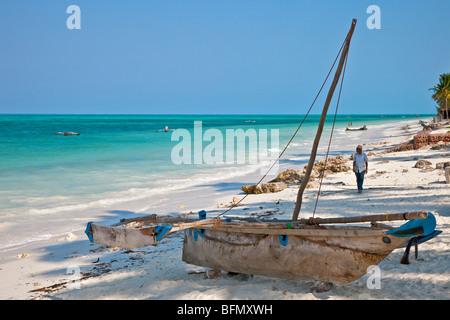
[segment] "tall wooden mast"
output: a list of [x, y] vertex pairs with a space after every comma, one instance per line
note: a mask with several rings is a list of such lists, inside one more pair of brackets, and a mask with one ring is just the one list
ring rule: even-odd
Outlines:
[[339, 81], [342, 69], [346, 58], [348, 53], [350, 43], [356, 24], [357, 20], [353, 18], [352, 22], [351, 27], [346, 37], [344, 46], [338, 66], [332, 83], [329, 90], [323, 109], [319, 123], [318, 128], [311, 152], [310, 158], [306, 172], [301, 185], [298, 192], [296, 203], [292, 219], [293, 221], [297, 220], [301, 208], [302, 200], [303, 193], [309, 180], [315, 160], [319, 143], [323, 129], [326, 116], [328, 111], [329, 105], [333, 96], [336, 87]]

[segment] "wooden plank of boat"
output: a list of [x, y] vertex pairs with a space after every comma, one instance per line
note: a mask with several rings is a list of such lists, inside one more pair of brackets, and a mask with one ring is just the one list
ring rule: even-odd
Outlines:
[[150, 217], [147, 219], [139, 218], [140, 223], [144, 220], [149, 220], [153, 223], [163, 223], [167, 224], [172, 223], [172, 225], [155, 225], [136, 228], [132, 228], [122, 227], [123, 223], [129, 224], [133, 222], [131, 219], [125, 220], [120, 224], [116, 224], [112, 226], [105, 226], [89, 222], [85, 231], [86, 234], [91, 242], [112, 247], [117, 247], [130, 249], [135, 248], [139, 248], [151, 245], [155, 245], [171, 232], [177, 231], [192, 227], [198, 227], [217, 223], [215, 219], [208, 219], [191, 222], [185, 222], [190, 220], [184, 218], [164, 217]]
[[91, 242], [94, 243], [105, 245], [112, 247], [117, 247], [130, 249], [143, 247], [151, 245], [156, 245], [158, 241], [165, 237], [172, 227], [164, 226], [153, 226], [141, 228], [129, 228], [105, 226], [100, 225], [90, 222], [87, 227], [86, 232]]
[[[280, 230], [286, 229], [286, 234], [294, 233], [299, 231], [289, 231], [290, 227], [296, 227], [311, 224], [344, 223], [374, 221], [387, 221], [400, 220], [423, 219], [427, 217], [427, 212], [407, 212], [394, 214], [361, 216], [325, 219], [313, 219], [315, 220], [302, 219], [297, 222], [266, 221], [264, 222], [250, 222], [249, 220], [229, 221], [214, 219], [193, 220], [181, 217], [163, 216], [158, 216], [154, 215], [130, 219], [123, 220], [119, 223], [111, 226], [104, 226], [89, 222], [85, 232], [93, 243], [101, 244], [113, 247], [118, 247], [130, 249], [144, 247], [150, 245], [155, 245], [171, 232], [175, 232], [180, 230], [204, 226], [216, 227], [220, 227], [231, 232], [245, 232], [250, 233], [254, 232], [259, 233], [264, 232], [268, 234], [280, 233]], [[316, 231], [303, 229], [303, 234], [307, 234]], [[149, 226], [143, 226], [146, 223], [154, 224]], [[333, 231], [329, 231], [331, 236]]]
[[155, 214], [150, 215], [125, 219], [120, 220], [120, 222], [113, 225], [111, 226], [126, 226], [131, 224], [141, 226], [148, 224], [158, 224], [165, 223], [169, 224], [174, 223], [189, 222], [193, 220], [191, 219], [179, 216], [173, 216], [167, 215], [163, 216], [161, 215], [159, 216]]
[[302, 229], [264, 230], [252, 229], [239, 232], [234, 228], [205, 227], [201, 230], [191, 229], [185, 232], [182, 258], [186, 263], [233, 272], [289, 279], [312, 279], [342, 284], [352, 282], [367, 273], [367, 267], [377, 264], [402, 243], [406, 239], [388, 235], [382, 230], [376, 230], [346, 227], [333, 230], [326, 230], [318, 229], [314, 230]]
[[325, 224], [348, 223], [357, 223], [364, 222], [383, 221], [406, 220], [422, 219], [426, 219], [429, 214], [425, 211], [410, 211], [412, 212], [396, 213], [391, 213], [375, 215], [365, 215], [349, 217], [326, 218], [322, 219], [318, 218], [314, 219], [300, 219], [298, 223], [311, 224]]
[[420, 225], [422, 232], [432, 233], [436, 225], [434, 216], [430, 212], [425, 219], [412, 220], [397, 228], [385, 230], [373, 229], [369, 227], [329, 226], [325, 228], [302, 225], [298, 225], [291, 229], [283, 228], [262, 228], [226, 225], [205, 226], [200, 229], [188, 230], [185, 234], [182, 258], [186, 263], [233, 272], [289, 279], [312, 279], [341, 284], [352, 282], [367, 273], [367, 268], [372, 265], [376, 265], [395, 249], [405, 242], [405, 236], [410, 229], [409, 237], [415, 236]]

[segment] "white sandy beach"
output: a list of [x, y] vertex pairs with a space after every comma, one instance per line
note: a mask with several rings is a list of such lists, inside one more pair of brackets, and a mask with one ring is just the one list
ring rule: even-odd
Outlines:
[[[255, 276], [228, 276], [225, 272], [214, 278], [206, 279], [204, 273], [208, 269], [184, 263], [181, 259], [183, 232], [173, 233], [158, 246], [131, 250], [104, 247], [90, 243], [82, 230], [74, 227], [74, 232], [58, 238], [51, 238], [0, 252], [0, 299], [166, 299], [215, 300], [248, 299], [252, 300], [347, 299], [450, 299], [450, 185], [445, 182], [444, 170], [435, 168], [438, 162], [450, 161], [450, 147], [433, 150], [429, 145], [418, 150], [389, 153], [382, 152], [390, 147], [408, 140], [423, 128], [416, 122], [411, 122], [409, 131], [402, 129], [403, 123], [377, 134], [378, 140], [374, 142], [370, 132], [351, 132], [350, 145], [365, 144], [364, 151], [369, 154], [369, 172], [366, 176], [363, 194], [357, 194], [355, 177], [352, 171], [325, 176], [316, 217], [351, 216], [425, 210], [433, 213], [437, 220], [437, 230], [444, 231], [439, 236], [419, 246], [419, 260], [414, 260], [414, 248], [411, 252], [409, 265], [399, 264], [405, 249], [396, 249], [379, 264], [381, 271], [381, 289], [369, 289], [367, 285], [368, 275], [346, 285], [334, 285], [329, 291], [318, 293], [309, 290], [315, 281], [294, 281]], [[233, 198], [244, 196], [235, 180], [226, 182], [222, 185], [197, 188], [198, 197], [187, 201], [179, 191], [173, 194], [170, 211], [181, 213], [196, 212], [205, 209], [210, 218], [224, 210], [219, 204], [229, 204]], [[291, 186], [281, 192], [248, 196], [241, 205], [230, 211], [234, 215], [254, 215], [260, 217], [270, 214], [279, 219], [290, 219], [299, 186]], [[301, 218], [310, 217], [313, 209], [317, 187], [305, 190]], [[434, 170], [414, 168], [415, 162], [424, 159], [430, 161]], [[117, 210], [127, 210], [122, 206]], [[346, 165], [351, 166], [350, 159]]]

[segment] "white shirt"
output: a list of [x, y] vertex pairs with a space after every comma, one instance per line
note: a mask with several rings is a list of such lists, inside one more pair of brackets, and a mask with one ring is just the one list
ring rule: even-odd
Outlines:
[[353, 162], [354, 160], [355, 166], [355, 172], [357, 172], [359, 173], [365, 170], [366, 169], [365, 162], [368, 162], [368, 160], [367, 156], [363, 151], [360, 155], [357, 151], [354, 155]]

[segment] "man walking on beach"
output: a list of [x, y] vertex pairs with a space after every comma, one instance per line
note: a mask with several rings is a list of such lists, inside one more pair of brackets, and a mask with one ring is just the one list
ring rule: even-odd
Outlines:
[[361, 150], [363, 149], [361, 145], [358, 145], [356, 149], [357, 152], [354, 154], [353, 163], [353, 172], [355, 172], [356, 178], [357, 179], [358, 193], [362, 193], [363, 187], [364, 175], [367, 173], [368, 169], [368, 160], [367, 155]]

